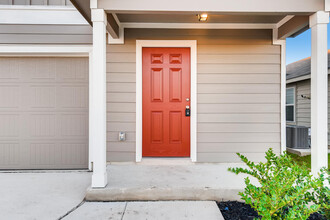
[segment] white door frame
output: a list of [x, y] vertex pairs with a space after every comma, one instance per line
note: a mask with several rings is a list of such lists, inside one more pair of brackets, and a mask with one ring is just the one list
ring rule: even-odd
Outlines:
[[136, 162], [141, 162], [142, 158], [142, 47], [181, 47], [190, 48], [190, 52], [191, 66], [190, 70], [191, 74], [191, 84], [190, 88], [191, 98], [191, 110], [192, 108], [190, 119], [190, 157], [192, 162], [197, 162], [197, 41], [195, 40], [136, 40]]
[[[0, 45], [0, 57], [88, 57], [89, 59], [89, 104], [92, 96], [91, 95], [92, 91], [91, 84], [92, 67], [91, 63], [92, 57], [92, 52], [93, 48], [92, 45], [35, 45], [31, 44], [27, 45], [17, 45], [14, 44], [10, 45]], [[88, 166], [89, 170], [92, 170], [92, 150], [90, 142], [88, 147], [89, 153]], [[92, 128], [90, 122], [89, 124], [89, 143], [91, 139], [90, 135], [92, 135], [92, 130], [96, 130], [98, 128]], [[89, 119], [91, 114], [90, 107], [92, 106], [89, 106]]]

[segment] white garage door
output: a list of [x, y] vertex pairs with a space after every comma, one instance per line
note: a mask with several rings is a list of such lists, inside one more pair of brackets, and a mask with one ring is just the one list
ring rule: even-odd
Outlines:
[[63, 169], [88, 168], [88, 58], [56, 58], [46, 57], [20, 58], [17, 57], [13, 58], [0, 58], [0, 169]]

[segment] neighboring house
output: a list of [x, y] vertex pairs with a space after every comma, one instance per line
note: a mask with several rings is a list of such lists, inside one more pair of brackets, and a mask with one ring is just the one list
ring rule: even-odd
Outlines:
[[[315, 36], [324, 36], [312, 39], [313, 60], [319, 64], [311, 70], [318, 75], [323, 73], [325, 51], [322, 47], [326, 42], [326, 25], [329, 19], [328, 9], [323, 0], [303, 0], [279, 1], [267, 0], [205, 1], [185, 0], [181, 1], [127, 0], [71, 0], [73, 4], [93, 28], [93, 44], [89, 25], [78, 18], [72, 8], [58, 11], [62, 7], [46, 6], [4, 6], [0, 14], [0, 24], [7, 28], [1, 28], [0, 41], [1, 68], [0, 73], [0, 110], [3, 123], [0, 124], [1, 158], [0, 169], [24, 169], [81, 168], [88, 167], [93, 170], [92, 187], [104, 187], [107, 183], [106, 162], [127, 161], [139, 162], [147, 157], [187, 157], [193, 162], [239, 162], [236, 152], [243, 153], [256, 162], [262, 160], [266, 150], [271, 146], [277, 154], [285, 150], [285, 66], [285, 38], [299, 34], [310, 26]], [[317, 114], [315, 118], [317, 131], [314, 157], [324, 150], [322, 123], [325, 114]], [[320, 99], [315, 99], [316, 111], [325, 110], [322, 104], [324, 81], [316, 81], [317, 94]], [[314, 171], [324, 165], [325, 158], [320, 158], [313, 166]], [[18, 1], [12, 0], [5, 3], [13, 4]], [[24, 2], [32, 5], [33, 0]], [[46, 4], [53, 1], [38, 2]]]
[[[287, 65], [287, 73], [286, 82], [287, 86], [286, 91], [286, 120], [288, 125], [297, 125], [302, 126], [311, 127], [311, 58], [309, 57], [304, 59], [303, 59]], [[330, 60], [330, 55], [329, 57], [330, 50], [328, 50], [328, 75], [330, 72], [329, 66]], [[330, 136], [328, 132], [328, 143], [330, 143]], [[328, 129], [330, 124], [329, 117], [328, 118]], [[328, 106], [330, 100], [328, 94]], [[330, 85], [328, 77], [328, 88]]]

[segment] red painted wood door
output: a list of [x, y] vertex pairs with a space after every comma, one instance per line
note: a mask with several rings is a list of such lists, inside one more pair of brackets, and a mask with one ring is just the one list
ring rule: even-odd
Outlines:
[[143, 115], [142, 122], [143, 126], [142, 135], [143, 133], [142, 142], [143, 140], [142, 153], [144, 157], [190, 157], [190, 117], [185, 115], [186, 106], [190, 106], [190, 48], [143, 48], [142, 68], [143, 72], [143, 92], [142, 103]]

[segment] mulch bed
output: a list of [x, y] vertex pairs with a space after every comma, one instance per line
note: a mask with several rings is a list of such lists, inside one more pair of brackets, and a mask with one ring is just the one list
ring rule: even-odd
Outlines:
[[[261, 219], [261, 218], [255, 210], [248, 205], [244, 203], [233, 201], [229, 201], [225, 202], [217, 202], [217, 204], [225, 220], [252, 220], [255, 218]], [[310, 220], [326, 220], [326, 218], [318, 213], [314, 213], [307, 219]]]

